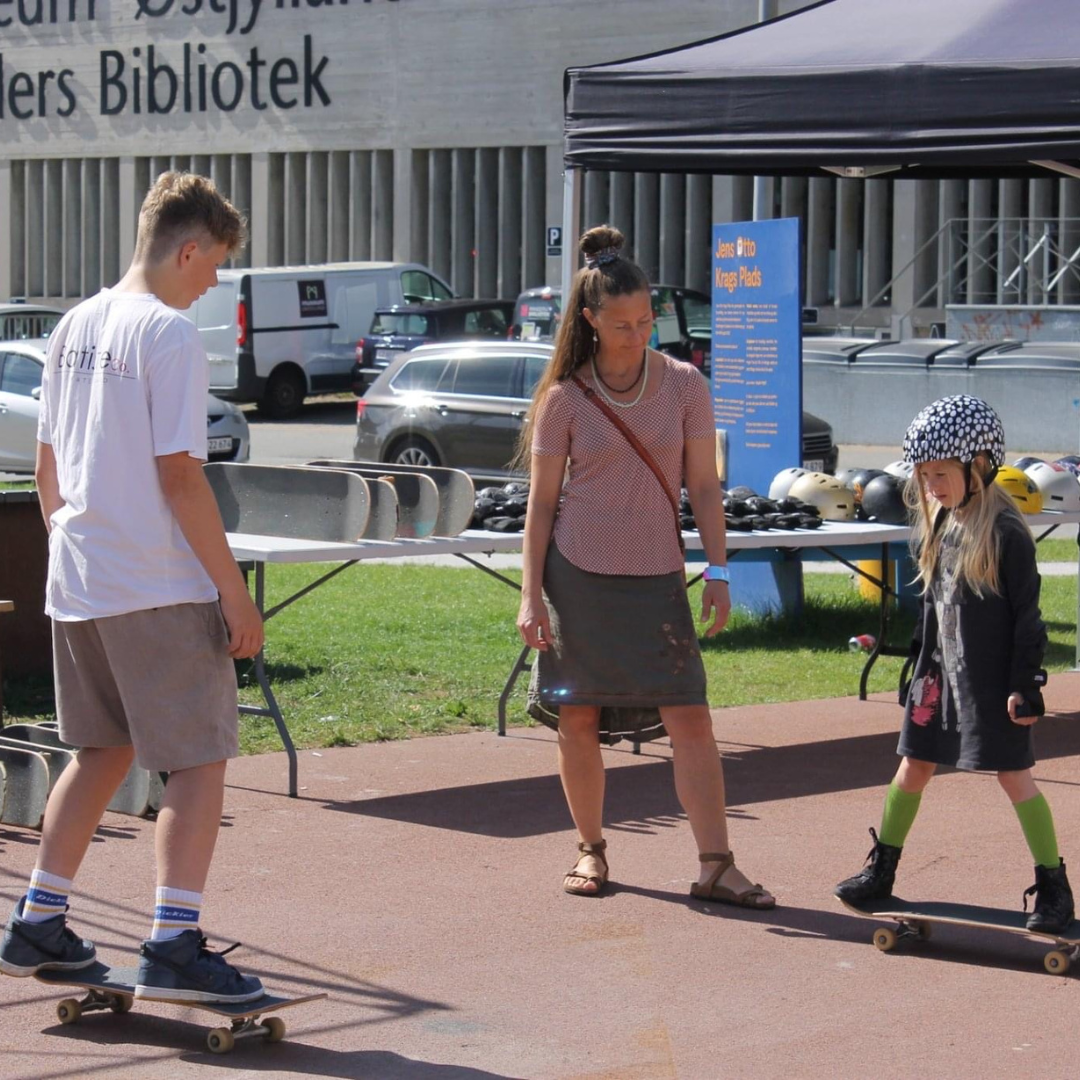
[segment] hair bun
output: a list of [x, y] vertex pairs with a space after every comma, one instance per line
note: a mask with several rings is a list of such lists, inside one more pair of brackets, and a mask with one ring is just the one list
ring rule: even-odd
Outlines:
[[594, 256], [609, 250], [617, 254], [621, 252], [625, 242], [624, 236], [620, 230], [609, 225], [601, 225], [592, 228], [583, 233], [579, 241], [579, 251], [584, 257]]

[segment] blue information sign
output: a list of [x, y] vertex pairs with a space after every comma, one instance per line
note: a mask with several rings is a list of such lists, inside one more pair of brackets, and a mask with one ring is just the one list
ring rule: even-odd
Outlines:
[[712, 391], [718, 442], [718, 463], [725, 486], [744, 485], [765, 496], [777, 471], [801, 464], [801, 311], [799, 221], [793, 218], [713, 225]]

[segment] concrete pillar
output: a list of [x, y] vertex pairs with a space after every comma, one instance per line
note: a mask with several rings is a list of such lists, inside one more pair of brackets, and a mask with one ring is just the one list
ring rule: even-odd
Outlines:
[[397, 261], [413, 261], [414, 238], [413, 212], [415, 208], [414, 175], [414, 161], [413, 152], [408, 146], [398, 146], [390, 152], [392, 169], [391, 185], [393, 193], [390, 236], [392, 258]]
[[775, 217], [776, 178], [771, 177], [754, 177], [753, 182], [753, 205], [752, 210], [753, 220], [768, 220]]
[[886, 287], [890, 277], [889, 268], [891, 264], [891, 223], [890, 202], [892, 181], [885, 179], [870, 179], [865, 181], [864, 202], [864, 246], [862, 300], [862, 307], [878, 306], [885, 302], [882, 292]]
[[[1056, 295], [1057, 302], [1075, 304], [1080, 302], [1080, 179], [1061, 179], [1060, 184], [1060, 247], [1064, 262], [1070, 264], [1059, 280]], [[2, 201], [0, 201], [0, 212], [2, 212]], [[1, 241], [0, 250], [4, 250]]]
[[893, 336], [912, 336], [914, 332], [913, 317], [915, 307], [926, 303], [927, 291], [933, 288], [936, 281], [937, 256], [933, 244], [923, 247], [936, 231], [938, 206], [936, 182], [896, 180], [893, 187], [892, 312]]
[[306, 155], [307, 165], [306, 261], [313, 264], [326, 263], [328, 253], [328, 161], [326, 152], [311, 151]]
[[372, 257], [373, 151], [356, 151], [351, 154], [351, 196], [350, 259], [356, 261], [369, 261]]
[[453, 276], [452, 251], [452, 219], [453, 215], [452, 194], [452, 152], [444, 149], [429, 151], [429, 189], [430, 209], [428, 223], [428, 265], [446, 281], [451, 281]]
[[44, 162], [40, 160], [26, 161], [26, 297], [41, 298], [45, 296], [45, 254], [44, 250], [45, 178]]
[[660, 271], [659, 230], [659, 179], [656, 174], [642, 173], [635, 175], [635, 222], [634, 229], [635, 243], [633, 256], [650, 281], [658, 281]]
[[781, 187], [781, 218], [799, 217], [805, 218], [807, 204], [808, 182], [807, 177], [784, 177], [780, 179]]
[[815, 177], [809, 180], [807, 224], [807, 262], [805, 284], [805, 300], [809, 306], [825, 306], [832, 301], [830, 276], [830, 253], [832, 245], [833, 222], [832, 206], [834, 181], [830, 178]]
[[938, 273], [937, 244], [932, 242], [939, 229], [939, 185], [937, 181], [917, 181], [916, 194], [914, 249], [919, 252], [914, 265], [914, 302], [919, 307], [932, 307], [936, 304]]
[[[273, 223], [271, 217], [270, 186], [270, 155], [266, 152], [256, 152], [250, 156], [251, 166], [249, 224], [250, 235], [248, 247], [249, 265], [259, 267], [270, 265], [270, 246]], [[273, 218], [280, 218], [275, 213]]]
[[0, 298], [5, 299], [16, 293], [13, 287], [16, 277], [16, 262], [22, 259], [22, 247], [15, 247], [15, 236], [18, 226], [14, 219], [14, 211], [12, 185], [12, 163], [9, 158], [0, 159]]
[[546, 284], [546, 209], [547, 205], [546, 184], [546, 150], [542, 147], [526, 147], [523, 153], [523, 184], [522, 289], [531, 288]]
[[1028, 263], [1028, 278], [1027, 300], [1029, 304], [1048, 304], [1047, 285], [1057, 263], [1055, 252], [1058, 240], [1056, 223], [1053, 219], [1054, 198], [1056, 181], [1048, 177], [1030, 180], [1028, 186], [1028, 219], [1029, 251], [1037, 244], [1041, 245]]
[[523, 149], [507, 146], [499, 151], [499, 202], [500, 216], [498, 232], [498, 277], [495, 295], [513, 299], [522, 289], [523, 157]]
[[660, 271], [658, 280], [668, 284], [679, 285], [684, 283], [686, 251], [685, 219], [686, 179], [684, 174], [662, 174], [660, 178], [660, 212], [659, 257]]
[[859, 264], [862, 212], [863, 180], [842, 179], [837, 182], [837, 202], [835, 240], [836, 248], [836, 304], [843, 307], [859, 304], [860, 285]]
[[329, 172], [328, 229], [329, 234], [328, 257], [333, 262], [347, 261], [349, 257], [349, 240], [350, 160], [348, 151], [334, 151], [329, 154]]
[[711, 179], [708, 175], [692, 174], [686, 178], [685, 270], [682, 280], [687, 286], [711, 294]]
[[[232, 202], [251, 222], [251, 154], [237, 154], [232, 157]], [[251, 267], [251, 242], [249, 234], [248, 243], [232, 258], [231, 265], [235, 267]]]
[[103, 160], [101, 181], [102, 195], [102, 283], [107, 286], [115, 284], [121, 278], [121, 263], [126, 267], [128, 261], [123, 255], [121, 213], [122, 192], [121, 159], [111, 158]]
[[373, 255], [376, 260], [393, 260], [395, 251], [394, 240], [395, 218], [394, 179], [395, 171], [394, 161], [396, 156], [392, 150], [375, 150], [373, 164], [372, 214], [373, 218]]
[[[544, 148], [546, 167], [545, 239], [547, 226], [561, 224], [563, 232], [563, 250], [576, 253], [577, 249], [578, 236], [572, 235], [569, 223], [563, 220], [563, 168], [561, 143]], [[563, 262], [562, 256], [547, 256], [545, 247], [545, 283], [559, 288], [562, 280]], [[578, 265], [575, 255], [575, 267]]]
[[291, 152], [286, 155], [284, 184], [285, 198], [285, 262], [289, 265], [301, 265], [307, 262], [306, 243], [307, 180], [306, 157], [304, 153]]
[[452, 287], [458, 296], [475, 297], [474, 247], [475, 243], [475, 152], [468, 149], [453, 150], [452, 264], [453, 268]]
[[61, 296], [82, 299], [82, 268], [83, 256], [82, 215], [83, 159], [63, 159], [62, 196], [63, 276]]
[[81, 295], [86, 298], [93, 295], [101, 289], [102, 199], [101, 175], [103, 164], [98, 158], [87, 158], [84, 162], [82, 197], [82, 243], [84, 255], [82, 262]]
[[269, 154], [267, 169], [267, 193], [266, 197], [267, 217], [265, 221], [266, 243], [266, 262], [252, 260], [254, 265], [278, 266], [285, 264], [285, 155], [280, 153]]
[[940, 182], [939, 195], [939, 226], [942, 230], [938, 245], [938, 280], [937, 305], [942, 308], [947, 304], [964, 302], [958, 289], [963, 270], [963, 249], [958, 231], [965, 223], [961, 221], [966, 183], [962, 180], [946, 180]]
[[[429, 255], [430, 209], [430, 178], [429, 151], [401, 149], [398, 155], [403, 157], [407, 155], [411, 158], [411, 175], [409, 179], [410, 203], [408, 260], [430, 265]], [[399, 186], [398, 191], [404, 190]]]
[[1025, 192], [1025, 182], [1017, 179], [1007, 179], [999, 182], [998, 227], [998, 248], [997, 303], [1018, 303], [1026, 294], [1024, 279], [1025, 273], [1021, 263], [1028, 246], [1026, 222], [1023, 207]]
[[584, 199], [584, 229], [610, 223], [610, 174], [606, 171], [590, 171], [585, 174]]
[[499, 170], [499, 150], [492, 148], [484, 148], [477, 151], [476, 217], [476, 295], [487, 298], [496, 297], [498, 289], [499, 248], [498, 237], [500, 213]]
[[45, 164], [45, 198], [42, 242], [45, 254], [44, 296], [61, 299], [64, 295], [64, 228], [63, 205], [64, 200], [63, 177], [63, 159], [46, 159]]
[[634, 222], [634, 174], [626, 171], [611, 172], [610, 219], [612, 225], [622, 231], [626, 239], [627, 250], [635, 251]]
[[993, 209], [995, 181], [982, 179], [969, 181], [968, 210], [968, 241], [967, 304], [996, 303], [997, 289], [997, 278], [994, 262], [997, 228], [993, 219]]

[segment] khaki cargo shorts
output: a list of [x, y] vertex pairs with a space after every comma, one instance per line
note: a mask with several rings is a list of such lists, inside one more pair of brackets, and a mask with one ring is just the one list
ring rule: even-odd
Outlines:
[[52, 622], [57, 711], [61, 738], [74, 746], [98, 748], [133, 745], [139, 765], [150, 771], [172, 772], [238, 756], [238, 708], [235, 669], [228, 650], [228, 633], [218, 602], [174, 605], [81, 622]]

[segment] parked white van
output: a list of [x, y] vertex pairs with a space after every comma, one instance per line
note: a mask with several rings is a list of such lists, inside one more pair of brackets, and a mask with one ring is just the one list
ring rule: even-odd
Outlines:
[[376, 307], [451, 298], [453, 294], [447, 283], [423, 265], [410, 263], [360, 262], [277, 268], [220, 270], [219, 283], [183, 313], [196, 324], [210, 360], [212, 394], [235, 402], [256, 402], [261, 413], [278, 419], [296, 415], [307, 395], [351, 389], [350, 377], [357, 341], [368, 332]]

